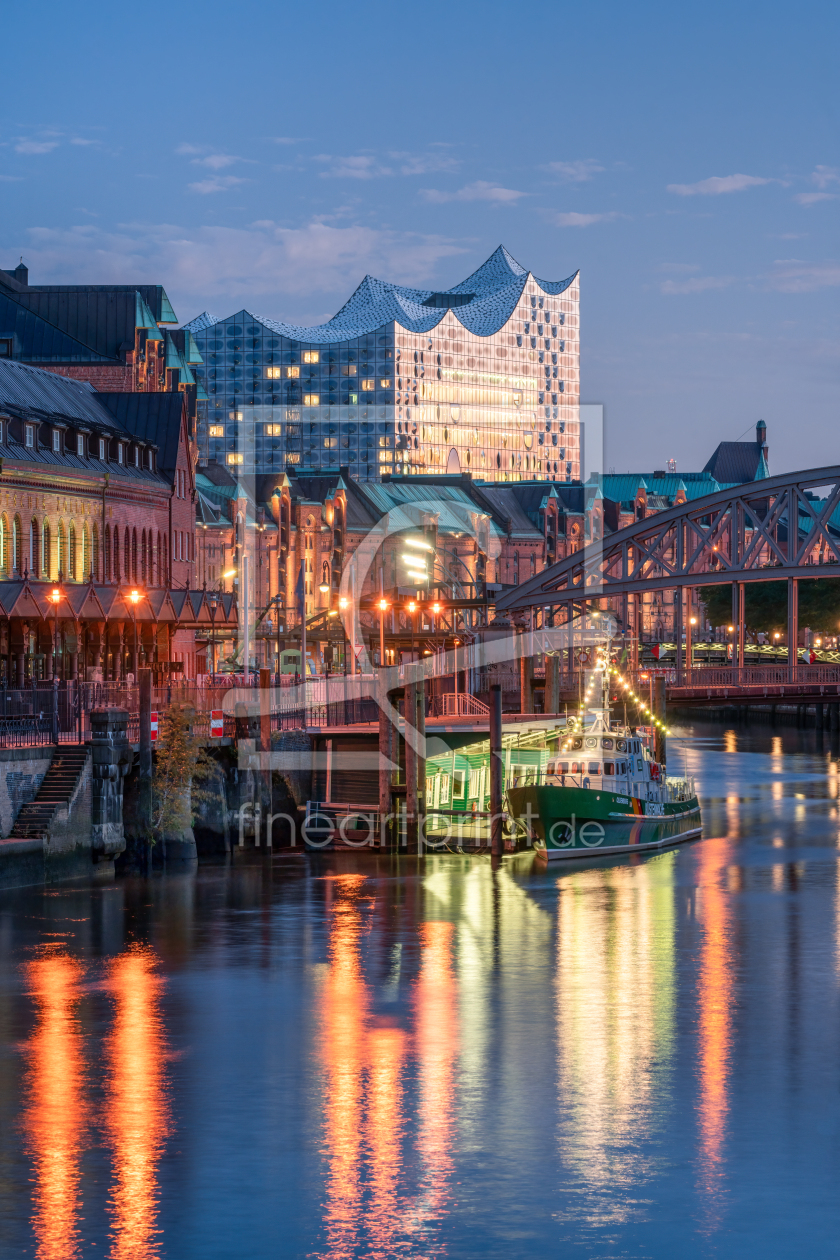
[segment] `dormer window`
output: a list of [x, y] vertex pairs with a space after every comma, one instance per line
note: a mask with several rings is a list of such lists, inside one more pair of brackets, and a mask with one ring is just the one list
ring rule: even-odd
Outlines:
[[154, 465], [153, 452], [150, 448], [147, 453], [147, 466], [149, 470], [154, 470]]
[[24, 428], [25, 436], [25, 445], [27, 449], [35, 449], [35, 424], [26, 423]]
[[105, 439], [100, 437], [98, 441], [99, 451], [99, 459], [104, 461], [106, 457], [106, 444]]
[[85, 437], [81, 434], [77, 434], [76, 444], [77, 454], [78, 456], [83, 458], [85, 455]]
[[139, 446], [135, 446], [134, 453], [134, 462], [136, 468], [140, 468], [141, 464], [140, 455], [140, 450]]
[[61, 454], [61, 431], [55, 428], [52, 432], [52, 449], [54, 453]]
[[124, 444], [120, 442], [117, 446], [118, 462], [121, 465], [123, 465], [125, 461], [124, 456]]

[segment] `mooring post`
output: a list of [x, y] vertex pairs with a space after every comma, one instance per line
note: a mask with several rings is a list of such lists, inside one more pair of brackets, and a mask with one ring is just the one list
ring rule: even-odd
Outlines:
[[421, 677], [415, 684], [415, 698], [414, 723], [417, 734], [418, 746], [416, 755], [417, 803], [417, 854], [423, 853], [427, 821], [426, 806], [425, 710], [426, 706], [425, 677]]
[[395, 734], [398, 742], [398, 731], [395, 727], [390, 715], [391, 703], [396, 703], [397, 697], [388, 693], [385, 669], [380, 672], [378, 683], [379, 720], [379, 788], [380, 844], [382, 848], [391, 847], [392, 839], [396, 832], [393, 820], [386, 822], [392, 816], [392, 790], [394, 779], [393, 765], [398, 763], [398, 746], [395, 753]]
[[501, 858], [503, 854], [502, 782], [503, 772], [502, 727], [502, 695], [501, 684], [492, 684], [490, 691], [490, 781], [491, 851], [494, 858]]
[[664, 728], [666, 720], [666, 680], [664, 675], [656, 675], [654, 681], [654, 702], [653, 707], [654, 715], [662, 725], [654, 725], [654, 760], [664, 766], [666, 763], [666, 741]]

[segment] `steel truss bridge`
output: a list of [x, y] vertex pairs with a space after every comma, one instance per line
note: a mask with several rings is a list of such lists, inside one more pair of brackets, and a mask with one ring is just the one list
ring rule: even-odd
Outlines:
[[496, 611], [530, 610], [533, 624], [552, 625], [571, 620], [589, 607], [611, 607], [635, 645], [634, 668], [638, 668], [638, 649], [643, 595], [658, 591], [674, 591], [675, 640], [681, 645], [685, 630], [686, 653], [677, 652], [676, 681], [682, 685], [687, 661], [691, 660], [690, 588], [731, 583], [733, 623], [737, 628], [737, 656], [733, 663], [739, 671], [745, 669], [745, 586], [751, 582], [786, 581], [788, 598], [788, 683], [797, 679], [798, 581], [804, 578], [840, 576], [840, 465], [781, 475], [720, 491], [645, 518], [566, 557], [528, 581], [497, 598]]

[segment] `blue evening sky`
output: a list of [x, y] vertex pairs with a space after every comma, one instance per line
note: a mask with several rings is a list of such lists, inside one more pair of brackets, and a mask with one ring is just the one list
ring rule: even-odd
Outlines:
[[22, 253], [34, 282], [162, 282], [184, 322], [205, 308], [222, 317], [239, 308], [308, 324], [331, 316], [367, 272], [399, 282], [445, 288], [461, 280], [500, 243], [537, 275], [554, 280], [582, 270], [582, 400], [606, 403], [609, 466], [641, 471], [674, 456], [680, 469], [699, 469], [719, 440], [736, 438], [766, 419], [772, 471], [840, 462], [837, 419], [840, 171], [837, 62], [840, 9], [831, 3], [553, 3], [295, 4], [240, 1], [146, 7], [93, 3], [74, 7], [49, 1], [5, 10], [0, 147], [0, 266], [13, 267]]

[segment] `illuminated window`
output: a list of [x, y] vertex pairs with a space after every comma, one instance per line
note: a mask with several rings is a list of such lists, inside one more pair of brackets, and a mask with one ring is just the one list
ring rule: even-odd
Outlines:
[[280, 379], [282, 375], [282, 369], [279, 367], [266, 367], [266, 377], [269, 379]]
[[290, 366], [285, 368], [286, 377], [296, 379], [300, 376], [300, 366]]
[[345, 369], [345, 374], [352, 376], [357, 374], [357, 364], [349, 364]]
[[358, 402], [358, 394], [352, 392], [349, 396], [349, 400], [350, 404], [356, 405]]
[[335, 449], [338, 445], [338, 439], [335, 437], [324, 437], [324, 447], [330, 449]]
[[386, 447], [390, 445], [390, 440], [387, 436], [379, 437], [379, 443], [380, 447]]
[[375, 383], [373, 379], [363, 379], [361, 382], [361, 389], [364, 391], [373, 391], [375, 387]]
[[238, 410], [229, 412], [229, 419], [231, 420], [242, 421], [244, 417], [244, 413]]
[[291, 464], [295, 464], [300, 462], [300, 454], [293, 452], [288, 452], [285, 457], [287, 462]]
[[224, 425], [209, 425], [209, 436], [214, 437], [224, 437]]
[[282, 426], [279, 424], [267, 424], [265, 427], [265, 432], [266, 436], [278, 437], [282, 436]]
[[315, 406], [319, 405], [319, 394], [307, 394], [302, 397], [305, 406]]
[[319, 363], [319, 352], [315, 351], [303, 351], [303, 363]]
[[379, 462], [382, 464], [391, 462], [392, 458], [391, 452], [386, 450], [381, 450], [378, 452]]
[[391, 383], [389, 379], [385, 378], [380, 380], [380, 389], [386, 389], [390, 388]]
[[227, 465], [242, 465], [244, 461], [244, 455], [241, 453], [231, 453], [227, 455]]

